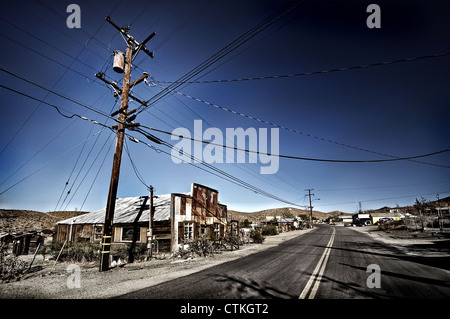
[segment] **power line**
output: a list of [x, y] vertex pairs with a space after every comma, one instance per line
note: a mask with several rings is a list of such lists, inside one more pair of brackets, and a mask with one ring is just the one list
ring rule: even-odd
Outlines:
[[[57, 208], [62, 197], [66, 189], [78, 163], [81, 157], [86, 146], [86, 142], [82, 148], [78, 155], [72, 170], [71, 171], [68, 179], [63, 190], [55, 208], [55, 211], [59, 210]], [[67, 192], [65, 197], [62, 202], [60, 207], [60, 211], [70, 193], [76, 181], [76, 180], [81, 172], [81, 170], [86, 162], [88, 158], [87, 156], [86, 159], [78, 173], [74, 181], [71, 186]], [[90, 135], [94, 127], [95, 126], [91, 126], [91, 128], [88, 134], [88, 136]], [[98, 134], [97, 139], [97, 141], [99, 136]]]
[[59, 65], [65, 68], [66, 69], [68, 69], [84, 78], [88, 78], [83, 74], [76, 70], [71, 68], [72, 67], [67, 67], [67, 66], [52, 58], [51, 58], [44, 54], [24, 44], [19, 42], [14, 39], [2, 34], [0, 34], [0, 36], [25, 48]]
[[[269, 193], [237, 178], [232, 175], [221, 170], [209, 164], [201, 163], [203, 165], [207, 167], [212, 170], [217, 172], [217, 174], [204, 169], [204, 170], [208, 172], [232, 182], [243, 187], [270, 198], [292, 205], [296, 205], [296, 204], [280, 198]], [[78, 117], [84, 120], [86, 120], [98, 125], [111, 129], [111, 128], [99, 122], [74, 113], [70, 118], [74, 117]], [[160, 145], [161, 144], [179, 151], [181, 150], [166, 142], [161, 141]], [[57, 106], [50, 104], [46, 102], [42, 101], [44, 104], [48, 104], [57, 109], [60, 114], [63, 115]], [[15, 92], [40, 101], [40, 100], [15, 90], [12, 90]], [[194, 156], [189, 154], [195, 161], [200, 162]], [[154, 141], [156, 139], [152, 139], [150, 135], [144, 135]], [[149, 144], [145, 143], [145, 144], [153, 149], [156, 149]], [[140, 141], [130, 136], [133, 141]], [[170, 155], [171, 154], [164, 151], [158, 150], [165, 153]], [[14, 185], [13, 186], [17, 185], [18, 183]], [[10, 88], [4, 87], [8, 89]]]
[[[380, 201], [387, 200], [397, 199], [406, 198], [411, 198], [421, 196], [427, 196], [436, 195], [436, 193], [442, 194], [449, 193], [450, 193], [450, 191], [445, 191], [443, 192], [437, 192], [424, 194], [410, 195], [394, 197], [381, 198], [375, 199], [358, 200], [358, 202]], [[317, 205], [320, 206], [327, 206], [340, 205], [349, 204], [353, 204], [356, 202], [340, 202], [342, 203], [325, 204]]]
[[[269, 198], [294, 206], [298, 206], [297, 204], [284, 199], [263, 190], [232, 175], [211, 165], [200, 160], [191, 154], [183, 152], [183, 156], [187, 156], [196, 163], [197, 163], [208, 168], [214, 172], [207, 170], [192, 163], [186, 163], [201, 169], [207, 172], [226, 180], [231, 182], [237, 185]], [[158, 152], [161, 152], [174, 157], [180, 159], [179, 157], [163, 150], [157, 148], [145, 142], [127, 134], [128, 137], [134, 142], [143, 144]], [[183, 151], [174, 146], [169, 143], [159, 139], [150, 138], [152, 141], [170, 148], [179, 152]], [[149, 137], [145, 135], [147, 138]]]
[[[237, 115], [256, 121], [263, 123], [295, 133], [303, 135], [327, 142], [346, 147], [370, 153], [384, 156], [389, 157], [395, 159], [400, 159], [400, 157], [366, 149], [325, 138], [314, 135], [294, 129], [265, 120], [238, 112], [230, 109], [192, 96], [169, 88], [170, 91], [194, 100], [205, 104], [231, 113]], [[414, 160], [412, 157], [409, 161], [435, 166], [447, 168], [450, 168], [450, 166], [443, 165], [437, 164]], [[443, 150], [438, 152], [445, 152], [449, 150]], [[159, 84], [154, 84], [161, 87], [163, 87]], [[151, 85], [147, 83], [148, 87]], [[423, 157], [422, 155], [418, 157]]]
[[[362, 160], [352, 160], [332, 159], [312, 158], [296, 156], [289, 155], [275, 154], [268, 153], [245, 149], [240, 148], [236, 147], [197, 139], [185, 136], [179, 136], [180, 138], [203, 143], [231, 149], [248, 153], [252, 153], [260, 155], [270, 156], [274, 156], [282, 158], [309, 161], [327, 162], [342, 163], [371, 163], [388, 162], [405, 160], [409, 160], [419, 158], [428, 157], [448, 152], [450, 151], [450, 149], [445, 149], [430, 153], [424, 154], [405, 157], [399, 157], [391, 159]], [[140, 126], [151, 130], [170, 135], [174, 135], [173, 133], [158, 129], [153, 128], [143, 125]], [[139, 132], [139, 128], [135, 131]]]
[[[309, 161], [329, 162], [342, 163], [365, 163], [388, 162], [404, 160], [411, 160], [436, 155], [450, 151], [450, 149], [445, 149], [430, 153], [417, 155], [406, 157], [397, 157], [389, 159], [365, 160], [352, 160], [330, 159], [313, 158], [303, 157], [288, 155], [275, 155], [267, 153], [263, 153], [256, 151], [249, 150], [237, 148], [234, 147], [235, 150], [242, 151], [249, 153], [254, 153], [263, 155], [276, 156], [283, 158], [302, 160]], [[76, 114], [69, 116], [62, 113], [59, 108], [54, 105], [38, 99], [26, 94], [2, 85], [0, 83], [0, 87], [1, 87], [35, 100], [53, 107], [63, 116], [67, 118], [72, 118], [75, 116], [85, 119], [87, 119]], [[183, 137], [184, 138], [199, 142], [206, 143], [223, 147], [230, 148], [229, 146], [225, 146], [220, 144], [211, 143], [193, 138]], [[142, 125], [142, 127], [152, 130], [171, 135], [172, 133]], [[93, 109], [70, 99], [69, 99], [71, 101], [86, 107], [91, 110]], [[450, 168], [450, 166], [446, 166], [442, 165], [434, 164], [435, 165], [441, 166], [446, 168]], [[111, 117], [103, 113], [98, 113], [109, 118]], [[204, 101], [195, 98], [193, 99], [211, 104], [208, 102]], [[4, 69], [0, 67], [0, 71], [5, 71]], [[242, 115], [238, 113], [232, 112], [240, 115]], [[180, 94], [187, 96], [183, 93]], [[174, 93], [180, 93], [179, 91]], [[69, 98], [63, 97], [67, 99]], [[8, 71], [5, 72], [9, 73]]]
[[[0, 83], [0, 86], [6, 89], [16, 93], [37, 101], [44, 104], [51, 106], [57, 110], [59, 114], [67, 118], [72, 118], [77, 117], [84, 120], [89, 121], [93, 123], [109, 129], [112, 130], [110, 127], [91, 119], [87, 118], [82, 115], [76, 114], [75, 113], [70, 116], [63, 114], [57, 106], [23, 93], [23, 92], [18, 91], [2, 85]], [[13, 172], [5, 179], [0, 183], [2, 185], [13, 176], [26, 165], [32, 160], [42, 151], [55, 140], [62, 135], [62, 133], [68, 129], [74, 122], [72, 122], [66, 126], [57, 134], [45, 145], [30, 158], [17, 169]]]
[[[83, 28], [77, 29], [81, 32], [85, 34], [89, 38], [87, 42], [86, 41], [86, 45], [92, 40], [94, 40], [103, 46], [107, 50], [111, 53], [113, 52], [113, 51], [109, 49], [109, 46], [99, 40], [95, 38], [95, 36], [100, 30], [103, 25], [104, 25], [105, 21], [104, 20], [93, 35], [92, 35], [85, 30], [85, 28]], [[67, 17], [63, 15], [58, 11], [51, 7], [46, 3], [40, 0], [37, 1], [37, 2], [51, 11], [61, 18], [65, 21]], [[116, 10], [119, 5], [123, 0], [119, 0], [109, 14], [110, 16]]]
[[[111, 135], [109, 135], [105, 141], [103, 145], [97, 155], [92, 162], [90, 166], [84, 175], [82, 179], [75, 190], [72, 194], [71, 198], [70, 198], [65, 207], [64, 210], [67, 210], [67, 208], [70, 203], [73, 199], [78, 191], [94, 165], [104, 148], [111, 137]], [[100, 136], [100, 134], [99, 134], [94, 142], [88, 155], [86, 158], [85, 162], [86, 162], [90, 155], [92, 151]], [[72, 188], [75, 184], [76, 182], [76, 178], [73, 183]], [[81, 168], [80, 169], [79, 174], [80, 174], [83, 167]], [[102, 168], [100, 166], [99, 170]], [[106, 156], [109, 152], [107, 152]], [[83, 165], [84, 167], [84, 162]]]
[[[68, 115], [61, 112], [61, 108], [52, 104], [24, 93], [11, 88], [0, 84], [0, 87], [21, 95], [34, 100], [50, 106], [57, 110], [58, 113], [62, 116], [66, 118], [71, 119], [75, 117], [92, 122], [92, 123], [100, 125], [104, 127], [112, 130], [110, 127], [103, 124], [97, 121], [96, 121], [75, 113], [72, 113], [72, 115]], [[63, 111], [70, 112], [66, 110], [65, 110]]]
[[65, 52], [58, 47], [50, 43], [26, 30], [7, 20], [1, 17], [0, 16], [0, 20], [2, 20], [8, 24], [13, 26], [24, 33], [25, 33], [34, 38], [44, 43], [55, 50], [73, 59], [73, 62], [76, 61], [93, 70], [96, 71], [96, 69], [92, 67], [83, 61], [79, 60], [78, 58], [83, 51], [84, 51], [84, 46], [83, 48], [77, 55], [76, 57], [70, 54]]
[[16, 186], [25, 180], [29, 178], [43, 169], [56, 161], [60, 158], [76, 148], [85, 143], [90, 139], [103, 131], [105, 129], [103, 129], [90, 136], [80, 143], [66, 151], [61, 154], [52, 160], [48, 162], [42, 166], [38, 169], [26, 176], [11, 186], [0, 192], [0, 196], [7, 192], [9, 190]]
[[317, 191], [323, 192], [334, 191], [340, 191], [355, 190], [376, 189], [393, 188], [411, 186], [415, 186], [430, 185], [435, 184], [450, 183], [450, 181], [440, 181], [442, 182], [437, 182], [417, 183], [410, 184], [392, 185], [379, 186], [359, 187], [344, 188], [332, 189], [318, 189]]
[[94, 185], [101, 170], [104, 166], [104, 164], [110, 151], [114, 144], [114, 140], [113, 139], [107, 151], [106, 152], [102, 162], [92, 182], [90, 187], [87, 192], [84, 200], [80, 208], [80, 211], [82, 211], [82, 207], [83, 207]]
[[[263, 80], [270, 79], [287, 78], [303, 76], [322, 74], [347, 71], [352, 70], [369, 68], [379, 66], [383, 66], [395, 64], [400, 63], [416, 61], [420, 60], [433, 58], [442, 57], [450, 55], [450, 51], [435, 54], [417, 57], [407, 58], [391, 61], [368, 64], [356, 66], [338, 68], [319, 71], [289, 74], [285, 75], [280, 75], [266, 76], [245, 78], [233, 79], [210, 80], [198, 81], [189, 81], [184, 83], [194, 84], [207, 83], [216, 83], [239, 82], [244, 81]], [[155, 79], [154, 83], [178, 83], [173, 81], [156, 81]]]
[[191, 22], [194, 17], [208, 8], [215, 0], [209, 0], [185, 20], [167, 37], [160, 42], [154, 49], [157, 50], [161, 48], [163, 46], [177, 34], [182, 30]]
[[[63, 189], [59, 199], [56, 205], [55, 210], [56, 211], [60, 201], [68, 185], [70, 180], [73, 173], [84, 150], [85, 145], [84, 145], [78, 156], [77, 160], [76, 160], [72, 170]], [[64, 199], [63, 203], [61, 203], [61, 208], [70, 193], [72, 189], [75, 184], [76, 180], [81, 172], [82, 169], [85, 163], [84, 162], [75, 180], [67, 193], [66, 197]], [[97, 142], [100, 135], [99, 135], [93, 144], [89, 153], [90, 154], [92, 151]], [[94, 127], [94, 125], [92, 125], [92, 126], [89, 133], [87, 134], [89, 135]], [[89, 155], [85, 158], [85, 162], [86, 162], [89, 157]], [[106, 119], [104, 123], [105, 125], [107, 120]], [[106, 103], [105, 102], [106, 99], [102, 102]], [[78, 189], [78, 187], [75, 192], [75, 194]], [[116, 103], [115, 102], [113, 107], [114, 107]], [[74, 195], [73, 193], [72, 197], [72, 199]], [[66, 208], [68, 205], [67, 203]], [[106, 95], [105, 93], [105, 99]]]
[[[154, 104], [169, 94], [171, 91], [176, 89], [210, 66], [218, 61], [251, 39], [295, 9], [307, 0], [300, 1], [291, 1], [283, 6], [259, 23], [236, 39], [220, 50], [183, 76], [162, 91], [158, 93], [148, 100], [146, 102], [148, 107]], [[146, 108], [142, 108], [138, 113], [142, 112]]]
[[[76, 183], [82, 171], [94, 149], [100, 137], [100, 134], [99, 134], [92, 145], [87, 155], [78, 171], [78, 172], [63, 201], [61, 204], [61, 209]], [[79, 160], [80, 160], [85, 148], [86, 144], [85, 144], [81, 150], [75, 162], [74, 166], [70, 175], [66, 183], [66, 186], [67, 186], [74, 171], [78, 164]], [[66, 210], [69, 204], [83, 182], [86, 176], [86, 174], [81, 181], [79, 185], [68, 202], [67, 203], [64, 209], [65, 210]], [[88, 136], [89, 136], [94, 128], [95, 124], [92, 124], [91, 128], [88, 134]], [[66, 187], [65, 187], [64, 188], [63, 192], [64, 194], [64, 191]], [[89, 173], [90, 169], [90, 167], [88, 171]], [[107, 143], [105, 142], [104, 146]], [[106, 120], [105, 123], [103, 124], [106, 124]], [[102, 148], [103, 149], [104, 145]]]
[[0, 84], [0, 87], [10, 91], [21, 95], [39, 102], [50, 106], [57, 110], [58, 113], [64, 117], [70, 119], [74, 117], [75, 116], [74, 114], [70, 115], [67, 115], [61, 112], [60, 108], [52, 104], [36, 98], [24, 93], [11, 88]]
[[[224, 179], [237, 185], [272, 199], [286, 203], [290, 205], [298, 206], [297, 204], [281, 198], [265, 191], [236, 177], [217, 168], [209, 164], [203, 162], [193, 156], [193, 155], [182, 153], [197, 162], [213, 171], [213, 172], [206, 169], [200, 167], [191, 163], [187, 163], [195, 167], [199, 168], [209, 173]], [[156, 141], [161, 144], [176, 150], [179, 152], [182, 151], [169, 143], [159, 139], [155, 140], [146, 131], [136, 130], [143, 135], [155, 142]], [[158, 152], [162, 152], [168, 155], [172, 156], [174, 155], [165, 151], [158, 149], [151, 145], [135, 138], [127, 134], [131, 141], [143, 143], [145, 145]], [[5, 190], [0, 195], [4, 193], [10, 189], [36, 173], [45, 167], [49, 165], [57, 159], [65, 154], [71, 150], [61, 155], [53, 161], [48, 163], [44, 166], [39, 169]], [[78, 117], [82, 119], [87, 120], [95, 124], [103, 126], [105, 128], [109, 128], [109, 127], [96, 121], [87, 118], [78, 114], [74, 114], [70, 117]], [[53, 105], [50, 106], [55, 107], [59, 112], [57, 107]], [[22, 93], [17, 91], [13, 90], [17, 93]], [[49, 103], [43, 102], [47, 105]], [[151, 129], [153, 128], [145, 127]], [[82, 144], [76, 145], [78, 146]], [[62, 114], [61, 112], [58, 113]]]
[[66, 126], [57, 134], [46, 144], [41, 148], [32, 156], [27, 160], [19, 167], [13, 172], [5, 179], [0, 183], [0, 186], [4, 184], [7, 181], [13, 176], [16, 174], [32, 160], [41, 152], [54, 141], [59, 137], [75, 122], [71, 122], [70, 124]]
[[[171, 4], [158, 18], [153, 20], [154, 22], [147, 28], [145, 32], [140, 35], [139, 38], [142, 38], [152, 30], [155, 25], [171, 10], [179, 0], [174, 0]], [[143, 13], [149, 7], [147, 7], [141, 12]], [[152, 3], [149, 4], [149, 5], [150, 6]], [[133, 23], [135, 22], [134, 20]], [[136, 18], [135, 20], [137, 20]]]
[[[274, 177], [285, 183], [289, 185], [289, 187], [283, 186], [272, 181], [268, 181], [262, 178], [261, 174], [257, 173], [250, 168], [246, 166], [240, 165], [236, 165], [237, 168], [259, 179], [265, 183], [273, 187], [274, 186], [281, 189], [294, 193], [293, 188], [295, 189], [297, 186], [280, 177], [279, 174], [274, 174]], [[180, 103], [192, 113], [205, 122], [211, 127], [213, 127], [211, 123], [208, 122], [205, 118], [195, 111], [181, 100], [177, 95], [172, 93], [172, 97]], [[175, 128], [157, 116], [156, 118], [164, 123], [170, 127]], [[279, 169], [282, 171], [286, 170], [282, 165]], [[156, 105], [155, 110], [162, 112]], [[173, 118], [164, 112], [162, 113], [167, 116], [173, 119]], [[166, 99], [165, 103], [170, 105]], [[153, 112], [151, 116], [156, 116]], [[291, 172], [287, 172], [289, 176]]]
[[150, 186], [146, 184], [142, 176], [139, 172], [131, 156], [126, 139], [125, 142], [125, 150], [127, 154], [131, 164], [136, 176], [141, 183], [148, 189], [149, 187]]
[[[0, 71], [4, 72], [17, 78], [28, 83], [38, 87], [48, 92], [58, 96], [67, 100], [71, 102], [79, 105], [98, 114], [108, 118], [114, 120], [111, 116], [93, 107], [80, 102], [72, 98], [66, 96], [53, 90], [54, 89], [49, 89], [38, 83], [34, 81], [25, 78], [9, 71], [0, 66]], [[27, 97], [56, 108], [59, 113], [59, 109], [50, 103], [44, 101], [33, 97], [29, 95], [7, 87], [1, 86], [4, 88]], [[64, 117], [72, 118], [73, 116], [69, 117], [61, 113]]]

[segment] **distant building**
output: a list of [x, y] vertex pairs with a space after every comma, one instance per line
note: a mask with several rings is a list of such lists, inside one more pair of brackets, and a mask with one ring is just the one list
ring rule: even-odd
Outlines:
[[293, 218], [281, 218], [277, 220], [278, 231], [287, 231], [298, 228], [298, 222]]
[[393, 211], [388, 213], [378, 212], [374, 212], [370, 213], [370, 216], [373, 224], [378, 224], [380, 219], [383, 218], [392, 218], [392, 220], [401, 220], [405, 216], [395, 210]]
[[370, 214], [364, 213], [360, 213], [356, 214], [353, 214], [352, 217], [353, 222], [351, 222], [355, 225], [370, 225], [372, 224], [372, 220], [371, 219]]

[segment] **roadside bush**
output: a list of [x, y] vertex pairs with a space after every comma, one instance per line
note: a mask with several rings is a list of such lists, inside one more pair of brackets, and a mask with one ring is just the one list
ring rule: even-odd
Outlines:
[[148, 256], [148, 251], [146, 243], [140, 243], [135, 245], [117, 244], [113, 244], [111, 247], [111, 255], [115, 258], [119, 258], [124, 261], [129, 262], [133, 262], [136, 260], [142, 260], [143, 258]]
[[64, 243], [56, 241], [52, 241], [52, 242], [47, 243], [40, 248], [39, 253], [41, 253], [45, 259], [47, 255], [48, 256], [52, 259], [56, 259]]
[[128, 260], [129, 254], [129, 249], [126, 245], [122, 244], [114, 244], [112, 245], [111, 246], [111, 255], [125, 261]]
[[27, 270], [28, 264], [15, 256], [8, 256], [6, 249], [2, 247], [0, 249], [0, 282], [7, 282], [15, 280], [21, 277]]
[[277, 235], [278, 233], [276, 226], [270, 225], [272, 226], [267, 226], [263, 228], [262, 227], [262, 232], [261, 232], [263, 236], [266, 236]]
[[253, 241], [255, 243], [263, 243], [265, 239], [266, 238], [262, 235], [261, 231], [252, 230], [250, 233], [250, 237]]
[[[148, 256], [148, 251], [147, 244], [143, 243], [140, 243], [136, 245], [130, 250], [129, 248], [129, 254], [131, 253], [133, 256], [133, 260], [142, 260], [143, 258]], [[127, 260], [130, 261], [130, 259]]]
[[395, 221], [390, 221], [379, 224], [378, 227], [379, 229], [384, 231], [397, 230], [402, 230], [407, 229], [405, 224], [403, 220], [397, 220]]
[[[59, 257], [58, 261], [81, 262], [98, 262], [100, 259], [101, 247], [99, 243], [85, 242], [77, 242], [79, 243], [66, 244]], [[143, 257], [148, 255], [148, 250], [146, 244], [139, 243], [133, 246], [123, 244], [123, 245], [112, 244], [111, 249], [111, 255], [128, 262], [136, 260], [141, 260]], [[60, 242], [53, 242], [45, 245], [40, 249], [40, 253], [51, 257], [56, 260], [64, 243]]]
[[66, 258], [71, 261], [76, 262], [91, 262], [99, 260], [100, 248], [98, 244], [89, 242], [82, 243], [77, 243], [67, 248], [67, 254]]
[[84, 242], [74, 243], [70, 245], [66, 244], [61, 252], [64, 243], [55, 241], [45, 245], [40, 249], [40, 253], [44, 255], [48, 255], [55, 259], [59, 256], [59, 261], [84, 262], [90, 262], [99, 260], [100, 248], [99, 244], [95, 243], [88, 242]]

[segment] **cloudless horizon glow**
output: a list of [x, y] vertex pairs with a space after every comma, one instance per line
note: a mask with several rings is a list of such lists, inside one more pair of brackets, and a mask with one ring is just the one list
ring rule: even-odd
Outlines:
[[[83, 105], [109, 115], [120, 106], [120, 98], [116, 100], [112, 89], [93, 75], [99, 71], [122, 87], [123, 76], [112, 70], [112, 51], [119, 50], [125, 53], [126, 44], [119, 32], [104, 19], [107, 15], [119, 26], [130, 26], [129, 34], [140, 42], [153, 32], [158, 34], [145, 45], [155, 55], [154, 60], [141, 51], [133, 62], [131, 81], [138, 79], [145, 70], [156, 83], [166, 87], [185, 74], [291, 1], [217, 1], [203, 0], [179, 1], [102, 1], [21, 1], [4, 3], [0, 18], [2, 45], [0, 68], [37, 84], [42, 88], [0, 71], [2, 123], [0, 138], [0, 208], [44, 211], [63, 210], [98, 210], [106, 205], [114, 152], [115, 134], [92, 120], [111, 127], [115, 122]], [[449, 52], [450, 24], [448, 17], [449, 1], [375, 1], [381, 7], [381, 29], [371, 29], [366, 26], [367, 6], [374, 1], [310, 1], [306, 1], [190, 80], [214, 82], [184, 84], [175, 90], [222, 107], [286, 127], [305, 134], [279, 129], [279, 153], [298, 157], [365, 161], [390, 158], [381, 154], [403, 157], [426, 154], [450, 148], [449, 137], [450, 100], [449, 85], [450, 55], [370, 67], [300, 76], [226, 82], [215, 81], [315, 72], [400, 60]], [[335, 163], [280, 158], [278, 173], [270, 175], [260, 175], [260, 163], [234, 163], [212, 164], [217, 168], [265, 191], [304, 208], [309, 205], [306, 189], [314, 189], [313, 210], [355, 212], [360, 201], [362, 210], [411, 205], [422, 196], [429, 200], [450, 196], [450, 151], [437, 155], [411, 160], [374, 163]], [[258, 194], [188, 164], [175, 164], [170, 156], [126, 139], [122, 159], [118, 197], [148, 195], [148, 190], [135, 174], [135, 166], [146, 185], [154, 185], [156, 194], [188, 192], [193, 182], [219, 190], [219, 201], [230, 209], [250, 212], [273, 208], [292, 206]], [[204, 130], [213, 126], [224, 132], [229, 128], [267, 128], [269, 132], [273, 126], [225, 111], [173, 92], [139, 114], [135, 122], [169, 132], [181, 126], [194, 133], [194, 120], [202, 120]], [[81, 28], [67, 28], [67, 5], [77, 3], [81, 9]], [[132, 95], [147, 101], [162, 89], [142, 83], [132, 89]], [[56, 106], [65, 115], [77, 114], [91, 120], [64, 117], [53, 107], [4, 88], [9, 88]], [[137, 132], [126, 130], [131, 135], [170, 154], [169, 148], [153, 143]], [[173, 145], [169, 135], [148, 131]], [[47, 91], [43, 87], [80, 103], [76, 104]], [[139, 108], [140, 104], [130, 100], [129, 109]]]

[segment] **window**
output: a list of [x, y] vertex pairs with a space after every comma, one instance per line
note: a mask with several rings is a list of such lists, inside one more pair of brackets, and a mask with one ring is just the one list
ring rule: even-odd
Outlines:
[[200, 234], [202, 236], [206, 234], [206, 232], [207, 226], [203, 224], [201, 225]]
[[218, 223], [214, 223], [214, 233], [216, 237], [220, 236], [220, 224]]
[[193, 237], [193, 222], [185, 222], [184, 227], [184, 238], [187, 239], [192, 239]]
[[121, 241], [133, 241], [134, 234], [136, 239], [136, 241], [140, 241], [140, 228], [138, 228], [136, 229], [136, 233], [135, 235], [134, 233], [134, 227], [122, 227]]
[[102, 225], [94, 225], [94, 233], [93, 235], [94, 241], [97, 241], [102, 239]]

